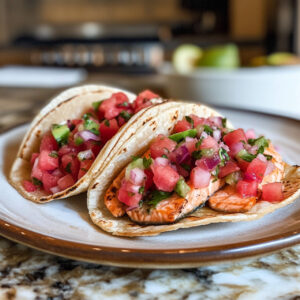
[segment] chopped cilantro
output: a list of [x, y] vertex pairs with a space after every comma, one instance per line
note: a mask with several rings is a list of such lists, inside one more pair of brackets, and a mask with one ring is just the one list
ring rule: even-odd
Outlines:
[[121, 117], [126, 121], [127, 121], [133, 116], [131, 114], [126, 111], [122, 111], [120, 114]]
[[202, 153], [201, 150], [197, 150], [199, 151], [193, 151], [192, 153], [192, 157], [197, 160], [201, 158], [202, 157]]
[[126, 102], [121, 103], [116, 106], [120, 107], [128, 107], [129, 105], [129, 103], [125, 101]]
[[37, 178], [33, 177], [32, 180], [34, 185], [37, 186], [42, 186], [42, 181], [38, 180]]
[[152, 159], [151, 158], [147, 159], [145, 156], [143, 159], [143, 164], [145, 169], [149, 168], [150, 167], [152, 163]]
[[162, 157], [168, 159], [168, 156], [165, 154], [163, 154]]
[[83, 172], [87, 172], [89, 170], [85, 168], [81, 168], [81, 169]]
[[139, 194], [143, 194], [145, 189], [145, 187], [143, 186], [141, 186], [138, 191]]
[[99, 108], [103, 101], [104, 100], [100, 101], [97, 101], [92, 103], [92, 105], [95, 111], [98, 111]]
[[58, 154], [57, 151], [51, 151], [49, 154], [50, 157], [54, 158], [58, 158]]
[[171, 192], [167, 192], [159, 190], [156, 190], [152, 192], [150, 196], [150, 200], [146, 202], [150, 205], [156, 207], [157, 204], [161, 201], [171, 196], [172, 193]]
[[189, 116], [185, 116], [186, 121], [190, 123], [192, 127], [193, 129], [194, 127], [194, 120]]
[[181, 163], [180, 166], [184, 169], [189, 172], [191, 168], [190, 165], [189, 165], [185, 163]]
[[224, 148], [220, 148], [218, 153], [221, 160], [222, 161], [228, 160], [227, 161], [230, 159], [230, 158], [227, 152]]
[[65, 170], [67, 173], [71, 173], [71, 162], [69, 162], [66, 166]]
[[81, 145], [84, 141], [81, 137], [77, 137], [76, 139], [75, 137], [75, 145], [77, 146]]
[[110, 123], [109, 120], [105, 119], [104, 123], [106, 127], [110, 127]]
[[207, 134], [212, 136], [213, 134], [213, 129], [208, 125], [203, 125], [204, 127], [204, 132], [208, 133]]
[[244, 149], [243, 149], [236, 155], [242, 159], [248, 162], [251, 162], [255, 157], [256, 159], [256, 155], [251, 154]]
[[88, 117], [88, 118], [83, 119], [85, 120], [84, 124], [84, 128], [89, 131], [96, 135], [99, 135], [99, 124], [93, 120]]
[[273, 158], [272, 155], [264, 154], [264, 156], [265, 156], [267, 160], [271, 160]]
[[141, 157], [137, 156], [131, 156], [133, 162], [134, 161], [135, 161]]
[[222, 124], [223, 128], [226, 128], [227, 122], [227, 118], [222, 118]]
[[204, 139], [204, 137], [201, 137], [197, 143], [195, 145], [197, 149], [199, 148], [202, 143], [202, 142]]
[[249, 138], [248, 143], [253, 146], [254, 145], [258, 146], [259, 147], [268, 147], [269, 145], [269, 141], [263, 136], [260, 137], [256, 139], [250, 139]]

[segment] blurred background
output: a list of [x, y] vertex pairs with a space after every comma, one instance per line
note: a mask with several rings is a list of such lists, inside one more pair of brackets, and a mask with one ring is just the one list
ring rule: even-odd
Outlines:
[[[69, 86], [90, 82], [110, 84], [136, 91], [149, 87], [163, 96], [204, 102], [217, 106], [224, 106], [278, 114], [300, 119], [300, 73], [299, 69], [300, 41], [300, 0], [85, 0], [0, 0], [0, 100], [6, 117], [9, 112], [19, 110], [33, 115], [34, 111], [28, 103], [34, 104], [37, 110], [54, 93]], [[9, 109], [4, 103], [10, 103]]]

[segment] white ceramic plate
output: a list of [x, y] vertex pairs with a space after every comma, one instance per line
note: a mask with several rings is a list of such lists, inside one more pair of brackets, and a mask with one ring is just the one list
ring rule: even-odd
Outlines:
[[[165, 233], [155, 237], [129, 238], [115, 237], [103, 232], [92, 224], [88, 216], [85, 193], [68, 199], [54, 201], [46, 204], [37, 204], [24, 199], [7, 183], [7, 176], [21, 139], [28, 126], [23, 126], [14, 129], [0, 136], [0, 232], [3, 236], [41, 250], [63, 256], [106, 264], [122, 266], [147, 267], [188, 267], [230, 259], [234, 259], [261, 254], [288, 246], [300, 242], [300, 199], [294, 203], [256, 221], [222, 224], [215, 224]], [[299, 121], [260, 114], [228, 110], [220, 110], [233, 122], [236, 127], [253, 128], [259, 133], [264, 134], [272, 140], [274, 144], [278, 146], [284, 160], [290, 164], [300, 163], [299, 158], [300, 149], [299, 138]]]

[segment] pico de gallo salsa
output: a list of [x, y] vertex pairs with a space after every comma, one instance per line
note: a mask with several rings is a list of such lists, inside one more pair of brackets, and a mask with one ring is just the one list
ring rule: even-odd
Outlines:
[[125, 174], [117, 194], [118, 200], [126, 205], [128, 211], [144, 204], [150, 207], [155, 207], [161, 201], [168, 198], [175, 193], [180, 197], [186, 197], [192, 188], [207, 188], [211, 182], [222, 180], [225, 184], [233, 186], [240, 197], [244, 198], [253, 196], [266, 201], [275, 202], [283, 200], [282, 183], [278, 182], [267, 183], [259, 187], [264, 177], [271, 173], [276, 167], [272, 161], [272, 156], [265, 151], [270, 146], [270, 141], [263, 136], [257, 137], [253, 129], [245, 131], [241, 128], [233, 130], [226, 127], [226, 119], [219, 117], [202, 118], [195, 115], [189, 115], [175, 124], [172, 134], [167, 136], [161, 134], [154, 139], [148, 152], [142, 157], [133, 157], [131, 163], [126, 167]]
[[136, 113], [142, 109], [152, 105], [152, 99], [161, 97], [149, 90], [145, 90], [139, 94], [135, 100], [131, 103], [126, 94], [120, 92], [112, 94], [110, 98], [102, 101], [94, 102], [89, 110], [78, 119], [68, 120], [61, 124], [53, 124], [51, 128], [42, 138], [38, 152], [32, 153], [30, 162], [32, 167], [31, 176], [31, 180], [23, 180], [23, 186], [27, 192], [34, 192], [38, 189], [43, 190], [51, 194], [59, 192], [75, 184], [81, 177], [85, 175], [93, 163], [95, 159], [107, 141], [111, 139], [118, 131], [120, 127], [124, 124]]

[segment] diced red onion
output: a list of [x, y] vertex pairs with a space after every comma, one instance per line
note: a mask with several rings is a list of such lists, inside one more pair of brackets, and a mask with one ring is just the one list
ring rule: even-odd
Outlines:
[[143, 182], [145, 178], [145, 174], [144, 171], [139, 168], [135, 168], [130, 171], [130, 180], [133, 184], [137, 185], [141, 185]]
[[184, 145], [180, 146], [182, 147], [177, 148], [174, 152], [176, 155], [176, 160], [177, 164], [180, 164], [185, 161], [190, 157], [190, 154], [187, 147]]
[[221, 128], [222, 126], [222, 118], [220, 117], [212, 117], [208, 118], [210, 122], [211, 122], [217, 126], [217, 127]]
[[257, 179], [254, 173], [250, 173], [246, 172], [243, 177], [244, 180], [247, 181], [256, 181]]
[[168, 159], [161, 157], [157, 157], [154, 161], [154, 163], [158, 165], [167, 166], [169, 162]]
[[264, 176], [268, 175], [268, 174], [272, 173], [275, 168], [274, 164], [270, 161], [268, 161], [266, 171], [265, 170]]
[[250, 147], [247, 149], [250, 154], [255, 155], [257, 153], [258, 147], [259, 146], [255, 145], [251, 147]]
[[233, 157], [239, 152], [243, 149], [244, 149], [244, 146], [242, 142], [237, 142], [239, 143], [236, 143], [230, 147], [230, 155]]
[[170, 164], [171, 168], [177, 172], [178, 172], [176, 165], [172, 164]]
[[204, 139], [208, 137], [208, 134], [207, 133], [203, 131], [200, 136], [200, 138], [203, 138]]
[[78, 159], [81, 161], [88, 160], [88, 159], [92, 159], [94, 156], [94, 155], [91, 149], [87, 149], [89, 150], [82, 151], [77, 154]]
[[265, 156], [263, 154], [259, 153], [257, 156], [257, 158], [264, 162], [267, 162], [267, 160]]
[[181, 176], [185, 177], [185, 178], [189, 176], [189, 172], [182, 167], [178, 165], [177, 167], [177, 171]]
[[50, 188], [50, 191], [54, 194], [60, 192], [60, 188], [57, 186]]
[[247, 140], [250, 139], [255, 139], [256, 137], [256, 135], [254, 129], [250, 129], [245, 132], [245, 133]]
[[73, 128], [74, 128], [74, 124], [70, 121], [72, 120], [67, 120], [67, 125], [70, 130]]
[[62, 171], [60, 169], [56, 169], [50, 174], [57, 177], [62, 177], [64, 175]]
[[219, 130], [214, 130], [213, 133], [213, 138], [217, 141], [219, 141], [221, 138], [221, 131]]
[[214, 155], [211, 157], [204, 157], [199, 160], [196, 161], [196, 166], [197, 166], [204, 169], [205, 170], [211, 171], [212, 170], [221, 162], [220, 157], [218, 155]]
[[220, 143], [219, 144], [219, 148], [222, 148], [228, 152], [230, 151], [229, 147], [224, 143], [222, 142]]
[[85, 141], [92, 140], [96, 141], [100, 141], [100, 136], [98, 136], [87, 130], [82, 130], [84, 131], [80, 131], [76, 133], [74, 137], [75, 137], [75, 139], [79, 136]]
[[140, 186], [138, 185], [132, 184], [131, 181], [128, 181], [124, 179], [122, 182], [121, 187], [122, 187], [127, 191], [133, 193], [138, 193], [140, 188]]
[[194, 138], [190, 137], [186, 137], [185, 140], [187, 142], [191, 142], [195, 140]]

